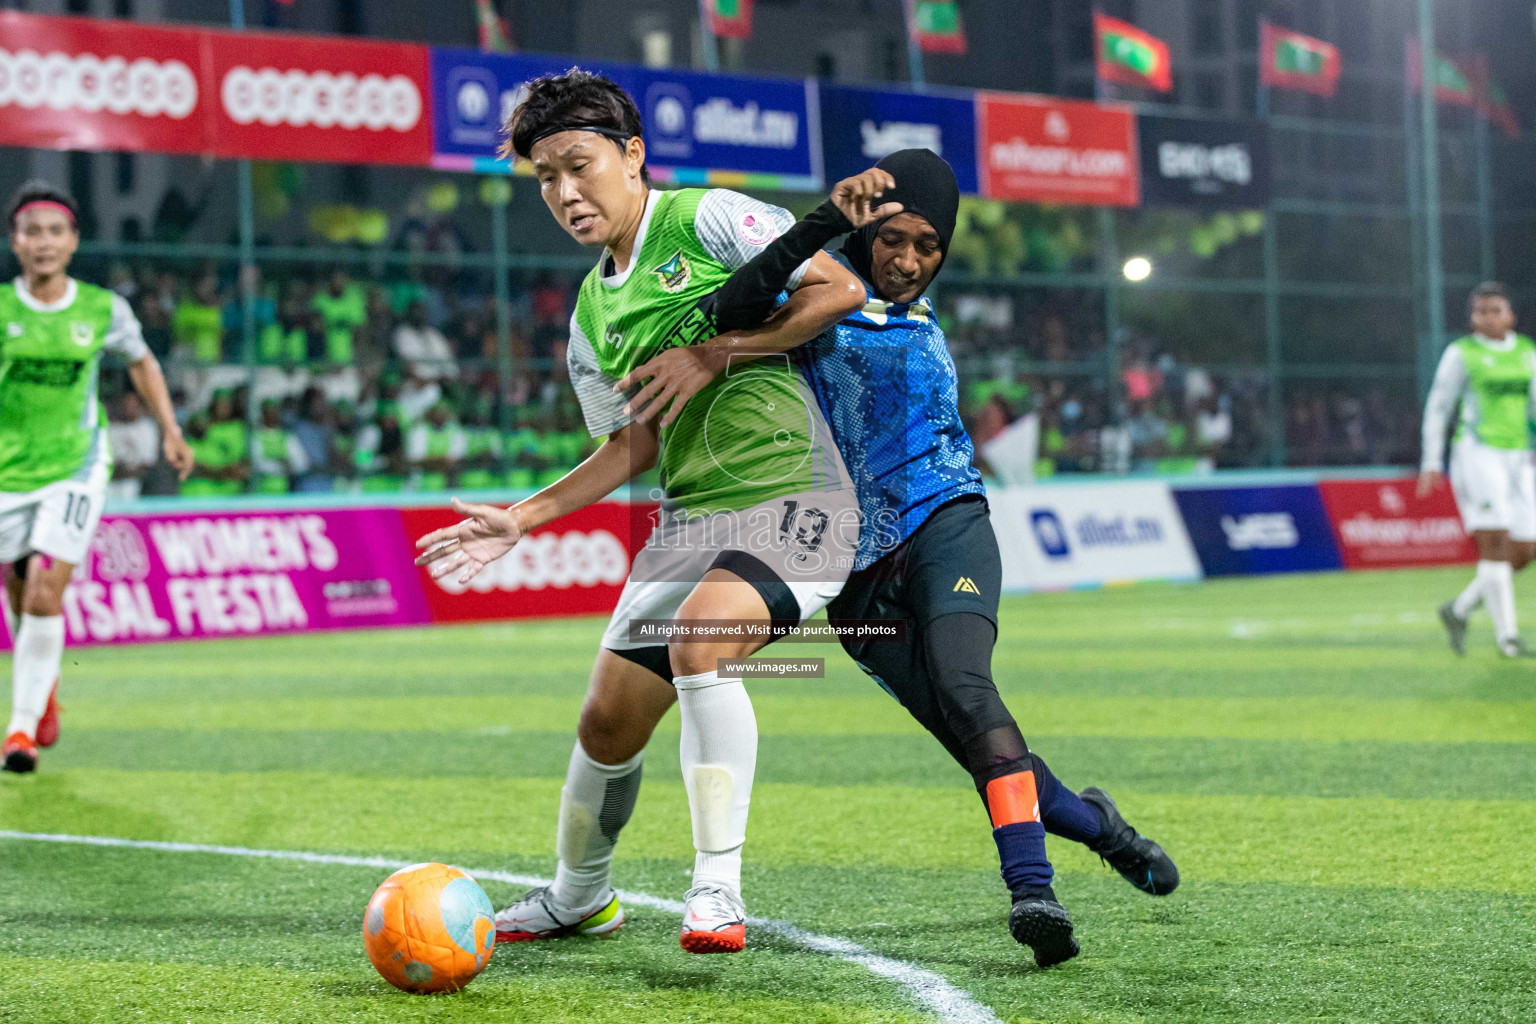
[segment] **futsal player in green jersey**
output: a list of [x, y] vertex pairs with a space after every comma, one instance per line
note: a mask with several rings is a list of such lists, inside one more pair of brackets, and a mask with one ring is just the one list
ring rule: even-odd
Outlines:
[[730, 336], [737, 344], [708, 348], [707, 386], [673, 418], [658, 424], [629, 406], [639, 387], [620, 392], [619, 379], [663, 350], [690, 346], [700, 352], [715, 334], [710, 296], [794, 220], [786, 211], [724, 189], [650, 190], [639, 114], [631, 97], [607, 78], [574, 70], [535, 81], [508, 122], [508, 153], [531, 160], [547, 206], [564, 231], [603, 254], [581, 287], [570, 327], [568, 370], [591, 435], [607, 440], [574, 471], [511, 509], [455, 503], [469, 518], [421, 538], [421, 563], [465, 581], [532, 530], [605, 497], [622, 484], [655, 465], [662, 481], [661, 518], [633, 565], [592, 674], [562, 795], [556, 844], [559, 860], [553, 885], [537, 889], [497, 915], [497, 938], [506, 942], [613, 931], [624, 913], [608, 880], [614, 845], [638, 794], [644, 745], [674, 701], [682, 712], [680, 758], [690, 804], [696, 859], [679, 941], [690, 953], [736, 952], [746, 940], [739, 872], [758, 741], [752, 706], [740, 678], [717, 670], [722, 659], [745, 657], [765, 644], [761, 636], [676, 640], [634, 632], [645, 622], [717, 620], [790, 628], [819, 611], [841, 590], [856, 551], [859, 521], [855, 491], [818, 405], [786, 357], [752, 359], [752, 344], [776, 337], [775, 348], [799, 345], [864, 305], [865, 291], [852, 274], [822, 253], [794, 271], [788, 301], [765, 326]]
[[1423, 451], [1418, 491], [1424, 497], [1442, 485], [1445, 443], [1449, 418], [1459, 402], [1460, 414], [1451, 448], [1450, 479], [1465, 527], [1474, 537], [1478, 552], [1477, 574], [1457, 598], [1441, 606], [1439, 613], [1453, 650], [1464, 655], [1468, 617], [1481, 604], [1487, 605], [1500, 653], [1511, 658], [1530, 656], [1518, 634], [1512, 575], [1536, 558], [1536, 467], [1532, 460], [1530, 424], [1536, 411], [1536, 343], [1514, 331], [1515, 315], [1502, 285], [1489, 282], [1475, 288], [1469, 300], [1472, 333], [1450, 343], [1440, 360], [1427, 401], [1423, 421]]
[[6, 598], [14, 641], [12, 713], [0, 753], [5, 770], [27, 773], [36, 769], [39, 747], [51, 746], [58, 736], [57, 686], [64, 642], [63, 597], [74, 567], [86, 557], [101, 514], [112, 466], [104, 414], [97, 396], [100, 360], [107, 351], [124, 356], [132, 383], [160, 427], [165, 457], [184, 479], [194, 460], [176, 422], [164, 378], [126, 301], [110, 291], [69, 278], [67, 270], [79, 243], [76, 202], [66, 193], [43, 182], [28, 182], [18, 191], [10, 206], [11, 246], [23, 273], [0, 289], [0, 452], [0, 562], [15, 564]]

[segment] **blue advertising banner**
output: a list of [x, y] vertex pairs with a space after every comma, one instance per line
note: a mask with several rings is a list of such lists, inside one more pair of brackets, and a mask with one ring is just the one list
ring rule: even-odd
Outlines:
[[1174, 489], [1174, 497], [1206, 575], [1213, 576], [1337, 570], [1344, 567], [1319, 491], [1313, 484], [1222, 488]]
[[430, 51], [434, 167], [479, 172], [507, 172], [510, 168], [496, 157], [501, 125], [520, 100], [522, 87], [533, 78], [566, 70], [574, 64], [606, 74], [633, 96], [644, 120], [648, 167], [657, 181], [691, 185], [819, 191], [823, 186], [817, 83], [809, 80], [735, 77], [598, 62], [544, 54], [489, 54], [470, 49], [433, 47]]
[[979, 191], [976, 158], [976, 119], [974, 98], [827, 85], [820, 86], [823, 151], [829, 184], [867, 169], [886, 154], [907, 148], [928, 148], [944, 158], [954, 169], [962, 194], [975, 194]]
[[632, 68], [633, 92], [645, 124], [648, 164], [655, 178], [684, 185], [764, 188], [817, 191], [823, 187], [817, 84], [812, 80], [748, 78], [663, 69]]
[[433, 153], [433, 166], [454, 170], [507, 173], [511, 168], [494, 155], [501, 141], [500, 127], [521, 99], [521, 91], [527, 82], [543, 75], [560, 73], [579, 63], [583, 68], [604, 73], [632, 93], [635, 86], [629, 67], [540, 54], [491, 54], [471, 49], [432, 47], [429, 52]]

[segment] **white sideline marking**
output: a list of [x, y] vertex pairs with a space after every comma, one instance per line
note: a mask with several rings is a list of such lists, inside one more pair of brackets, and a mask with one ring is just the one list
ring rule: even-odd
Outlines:
[[[748, 923], [816, 952], [858, 965], [901, 986], [914, 1002], [934, 1012], [945, 1024], [1003, 1024], [989, 1009], [933, 971], [874, 953], [847, 939], [810, 932], [786, 922], [748, 916]], [[0, 830], [0, 839], [232, 856], [395, 870], [421, 861], [226, 846], [164, 841], [134, 840], [114, 837], [40, 833]], [[619, 889], [618, 894], [624, 902], [681, 916], [685, 907], [683, 902]], [[477, 878], [530, 887], [551, 884], [549, 879], [498, 871], [466, 868], [467, 873]]]

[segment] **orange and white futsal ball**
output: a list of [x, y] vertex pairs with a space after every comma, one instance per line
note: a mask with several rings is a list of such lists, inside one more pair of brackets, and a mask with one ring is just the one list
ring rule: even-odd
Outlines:
[[403, 868], [388, 877], [371, 898], [365, 913], [363, 930], [366, 952], [378, 972], [395, 987], [413, 993], [453, 992], [463, 988], [481, 972], [491, 957], [495, 940], [494, 910], [488, 896], [474, 879], [458, 868], [438, 863], [424, 863]]

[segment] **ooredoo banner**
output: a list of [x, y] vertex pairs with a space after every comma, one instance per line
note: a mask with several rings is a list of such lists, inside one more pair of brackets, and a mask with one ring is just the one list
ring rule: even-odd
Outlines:
[[208, 58], [205, 69], [214, 153], [228, 157], [356, 163], [423, 164], [430, 162], [431, 144], [428, 105], [428, 60], [426, 47], [408, 44], [259, 33], [207, 32]]
[[122, 643], [416, 624], [430, 621], [398, 509], [336, 509], [107, 516], [102, 521], [89, 554], [65, 592], [65, 621], [69, 643]]
[[[510, 554], [489, 565], [466, 586], [451, 578], [433, 581], [425, 567], [419, 570], [419, 581], [433, 622], [479, 621], [610, 612], [617, 604], [633, 558], [650, 534], [656, 504], [603, 502], [564, 517], [524, 538]], [[449, 508], [409, 508], [399, 510], [411, 539], [462, 519]]]
[[1385, 568], [1465, 563], [1477, 560], [1475, 546], [1465, 532], [1450, 488], [1442, 487], [1425, 499], [1417, 498], [1414, 479], [1354, 480], [1324, 480], [1318, 485], [1347, 569]]
[[1005, 591], [1058, 589], [1150, 580], [1198, 580], [1202, 570], [1167, 484], [1150, 481], [1048, 485], [990, 490], [988, 495], [1002, 558]]
[[1176, 488], [1173, 494], [1206, 576], [1337, 570], [1343, 565], [1329, 520], [1315, 484], [1196, 488]]
[[185, 29], [145, 27], [126, 22], [107, 22], [81, 17], [49, 17], [0, 11], [0, 144], [59, 149], [96, 150], [108, 149], [201, 152], [208, 149], [206, 99], [201, 88], [199, 34]]
[[987, 197], [1013, 201], [1133, 207], [1140, 201], [1140, 179], [1135, 117], [1129, 107], [992, 92], [978, 92], [976, 98], [981, 193]]

